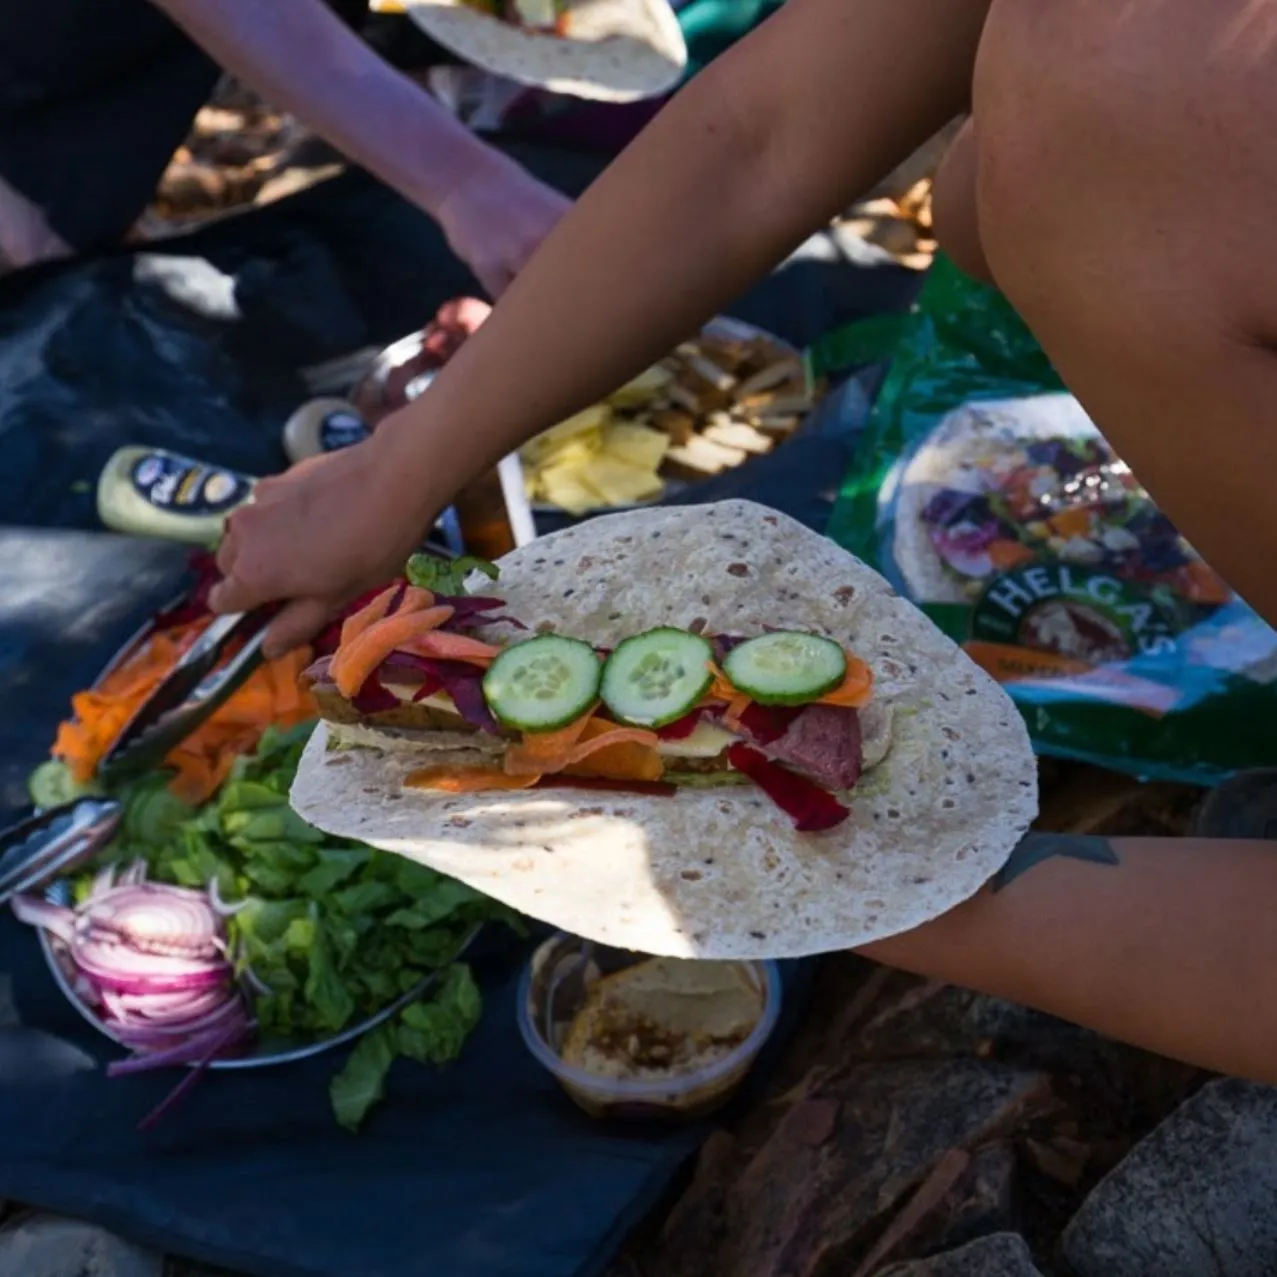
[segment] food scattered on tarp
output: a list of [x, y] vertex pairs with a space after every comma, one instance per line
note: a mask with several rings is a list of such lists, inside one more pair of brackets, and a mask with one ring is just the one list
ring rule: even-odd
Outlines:
[[696, 340], [683, 343], [668, 357], [605, 399], [530, 441], [521, 451], [530, 498], [577, 515], [652, 501], [662, 496], [669, 481], [696, 482], [714, 477], [778, 446], [797, 430], [813, 405], [799, 354], [764, 334], [734, 335], [710, 325]]
[[1268, 765], [1277, 745], [1277, 635], [1231, 591], [1166, 517], [1064, 387], [1027, 329], [999, 294], [969, 279], [941, 257], [905, 330], [831, 524], [831, 536], [874, 564], [1009, 691], [1024, 713], [1038, 750], [1162, 779], [1210, 784], [1239, 767]]

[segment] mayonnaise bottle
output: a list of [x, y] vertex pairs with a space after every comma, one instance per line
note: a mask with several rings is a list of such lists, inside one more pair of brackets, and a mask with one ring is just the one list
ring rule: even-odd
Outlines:
[[305, 403], [288, 419], [283, 432], [283, 446], [291, 462], [295, 464], [309, 457], [342, 449], [364, 441], [372, 431], [354, 406], [345, 400], [334, 398], [320, 398]]
[[97, 511], [103, 524], [114, 531], [187, 543], [211, 548], [219, 542], [226, 519], [236, 509], [251, 500], [256, 479], [221, 466], [212, 465], [160, 449], [130, 445], [114, 452], [100, 475], [97, 488]]

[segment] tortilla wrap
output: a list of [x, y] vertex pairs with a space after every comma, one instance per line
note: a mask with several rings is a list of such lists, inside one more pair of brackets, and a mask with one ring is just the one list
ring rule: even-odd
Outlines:
[[329, 728], [321, 723], [307, 749], [290, 796], [295, 810], [320, 829], [416, 859], [538, 919], [598, 942], [660, 956], [716, 958], [795, 957], [856, 946], [913, 928], [967, 899], [999, 869], [1037, 812], [1036, 766], [1023, 721], [1004, 692], [879, 576], [838, 546], [785, 516], [748, 501], [652, 509], [609, 516], [553, 534], [506, 556], [497, 590], [521, 621], [609, 646], [648, 626], [704, 624], [722, 633], [759, 634], [768, 626], [804, 627], [845, 644], [875, 669], [875, 698], [893, 709], [890, 752], [853, 792], [851, 818], [825, 835], [800, 834], [764, 794], [748, 785], [651, 797], [601, 791], [554, 790], [446, 795], [401, 789], [401, 782], [421, 761], [397, 751], [328, 750]]
[[672, 89], [682, 77], [688, 61], [686, 42], [674, 11], [665, 0], [569, 0], [565, 37], [532, 31], [501, 20], [456, 0], [404, 0], [404, 7], [414, 22], [431, 38], [470, 65], [519, 83], [575, 97], [623, 103], [658, 96]]
[[945, 488], [976, 493], [985, 490], [981, 481], [983, 460], [990, 451], [1001, 448], [1010, 453], [1027, 441], [1061, 438], [1099, 438], [1099, 433], [1076, 399], [1066, 394], [1049, 394], [1020, 399], [966, 403], [943, 418], [904, 466], [900, 476], [895, 508], [894, 557], [909, 596], [923, 603], [964, 603], [980, 593], [986, 581], [965, 579], [948, 567], [932, 543], [923, 513], [932, 498]]

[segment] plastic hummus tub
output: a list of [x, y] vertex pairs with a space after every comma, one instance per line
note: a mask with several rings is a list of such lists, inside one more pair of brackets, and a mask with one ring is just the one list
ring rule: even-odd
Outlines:
[[595, 1117], [683, 1119], [698, 1118], [727, 1102], [740, 1086], [775, 1027], [781, 1005], [781, 981], [774, 961], [706, 961], [648, 957], [605, 948], [560, 932], [535, 951], [521, 981], [518, 1002], [518, 1024], [527, 1047], [583, 1110]]

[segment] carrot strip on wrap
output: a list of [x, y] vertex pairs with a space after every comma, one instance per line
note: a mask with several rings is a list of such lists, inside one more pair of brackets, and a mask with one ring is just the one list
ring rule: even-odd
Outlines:
[[352, 641], [375, 623], [383, 619], [389, 614], [392, 603], [402, 592], [402, 597], [395, 614], [400, 615], [423, 611], [433, 606], [436, 599], [430, 591], [412, 586], [392, 585], [374, 598], [362, 608], [344, 620], [340, 632], [339, 645], [344, 645]]
[[404, 782], [405, 787], [450, 793], [481, 792], [485, 790], [520, 790], [534, 787], [540, 779], [540, 775], [511, 776], [493, 768], [472, 768], [452, 769], [440, 766], [417, 769], [408, 775]]
[[493, 662], [502, 649], [466, 635], [436, 630], [421, 635], [402, 645], [405, 650], [430, 659], [461, 661], [485, 668]]
[[[504, 761], [505, 773], [512, 776], [564, 772], [581, 765], [593, 755], [622, 746], [640, 747], [649, 751], [659, 766], [660, 760], [656, 748], [659, 738], [655, 733], [641, 729], [622, 727], [604, 720], [589, 718], [577, 721], [583, 724], [577, 742], [555, 751], [536, 739], [539, 734], [527, 734], [520, 743], [508, 747]], [[635, 767], [644, 772], [651, 771], [651, 759], [630, 754], [612, 755], [618, 765]], [[592, 770], [581, 774], [609, 775], [617, 779], [657, 779], [660, 775], [617, 775], [610, 771]]]
[[367, 679], [390, 653], [399, 648], [413, 651], [412, 640], [421, 638], [451, 618], [455, 610], [450, 606], [436, 606], [421, 611], [394, 614], [372, 624], [349, 643], [340, 646], [332, 658], [330, 675], [342, 695], [349, 698], [357, 694]]
[[847, 654], [847, 669], [843, 681], [838, 687], [818, 698], [816, 703], [829, 705], [859, 708], [868, 703], [872, 696], [873, 674], [871, 667], [859, 658]]

